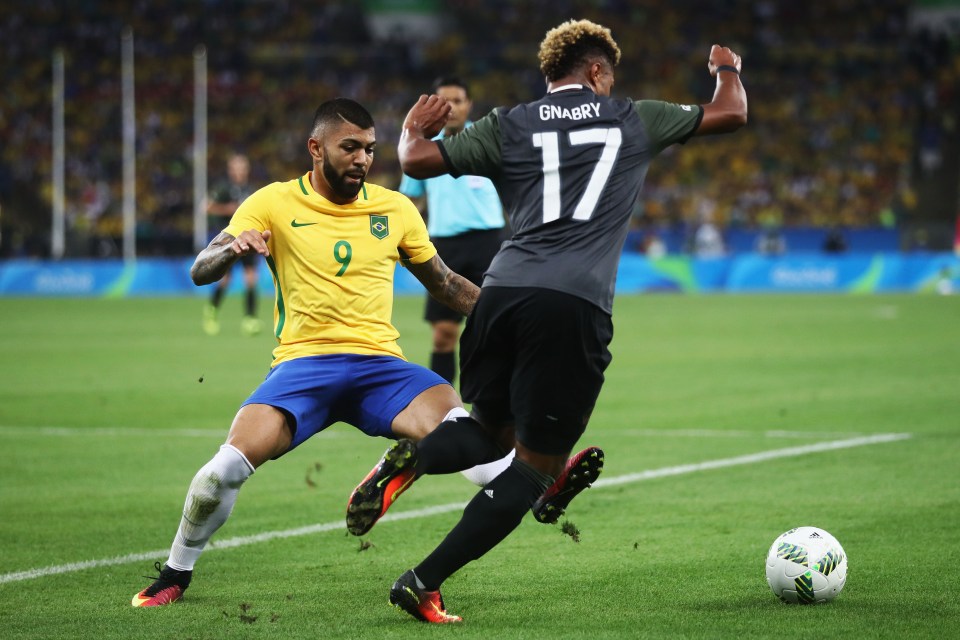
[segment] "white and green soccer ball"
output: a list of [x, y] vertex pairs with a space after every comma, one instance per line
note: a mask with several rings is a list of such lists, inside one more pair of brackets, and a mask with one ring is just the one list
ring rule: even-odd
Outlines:
[[832, 600], [840, 593], [846, 582], [848, 561], [846, 554], [836, 538], [822, 529], [809, 526], [804, 526], [789, 530], [778, 537], [771, 546], [766, 559], [766, 577], [772, 592], [783, 601], [789, 603], [810, 604]]

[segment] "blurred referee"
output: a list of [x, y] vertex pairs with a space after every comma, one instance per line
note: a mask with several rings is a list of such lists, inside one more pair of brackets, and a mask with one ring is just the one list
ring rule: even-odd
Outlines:
[[[438, 253], [450, 268], [479, 286], [485, 272], [505, 237], [503, 209], [496, 188], [490, 180], [483, 177], [467, 175], [456, 178], [446, 175], [424, 180], [417, 180], [404, 175], [398, 190], [415, 201], [426, 219], [429, 233]], [[451, 383], [455, 380], [457, 368], [455, 350], [463, 317], [427, 295], [424, 318], [431, 324], [433, 341], [430, 368]], [[445, 99], [452, 107], [444, 130], [434, 139], [452, 136], [473, 125], [468, 119], [472, 105], [467, 85], [457, 76], [444, 76], [435, 81], [432, 91]]]

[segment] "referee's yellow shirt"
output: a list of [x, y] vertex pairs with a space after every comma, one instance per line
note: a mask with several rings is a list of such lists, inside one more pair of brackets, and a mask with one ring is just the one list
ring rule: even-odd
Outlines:
[[338, 353], [403, 356], [397, 341], [399, 334], [391, 322], [396, 262], [402, 258], [413, 264], [422, 264], [437, 255], [419, 211], [405, 195], [367, 182], [355, 201], [345, 205], [333, 204], [312, 189], [309, 172], [296, 180], [268, 185], [252, 194], [241, 204], [224, 231], [235, 237], [245, 230], [270, 231], [268, 264], [277, 290], [273, 322], [278, 343], [272, 365], [303, 356]]

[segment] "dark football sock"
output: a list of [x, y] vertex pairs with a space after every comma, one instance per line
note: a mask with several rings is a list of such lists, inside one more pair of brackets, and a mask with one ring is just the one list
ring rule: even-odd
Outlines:
[[416, 471], [418, 475], [452, 473], [497, 460], [503, 457], [506, 453], [477, 421], [470, 417], [461, 417], [443, 422], [432, 432], [417, 444], [417, 458]]
[[468, 563], [482, 556], [510, 534], [517, 526], [535, 501], [552, 482], [552, 478], [540, 473], [521, 460], [515, 459], [510, 466], [481, 490], [468, 504], [460, 521], [440, 544], [414, 571], [428, 590], [436, 590], [451, 575]]
[[220, 307], [223, 297], [225, 293], [226, 287], [222, 287], [217, 285], [212, 293], [210, 303], [213, 307], [218, 308]]
[[256, 315], [256, 308], [257, 294], [255, 288], [251, 288], [246, 290], [245, 309], [246, 315], [251, 317]]
[[432, 352], [431, 357], [430, 369], [452, 384], [456, 377], [456, 369], [455, 356], [453, 352]]

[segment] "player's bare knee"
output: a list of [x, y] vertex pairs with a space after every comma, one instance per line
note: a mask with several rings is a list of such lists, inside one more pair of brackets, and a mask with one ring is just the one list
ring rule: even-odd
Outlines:
[[427, 389], [421, 393], [402, 411], [395, 418], [392, 424], [392, 432], [399, 437], [405, 437], [417, 440], [421, 439], [433, 431], [445, 418], [452, 409], [462, 406], [461, 400], [451, 385], [447, 384], [441, 384]]
[[287, 423], [286, 416], [280, 411], [272, 406], [259, 404], [248, 404], [241, 408], [231, 425], [226, 444], [234, 449], [255, 469], [267, 461], [280, 456], [288, 450], [292, 439], [292, 432]]

